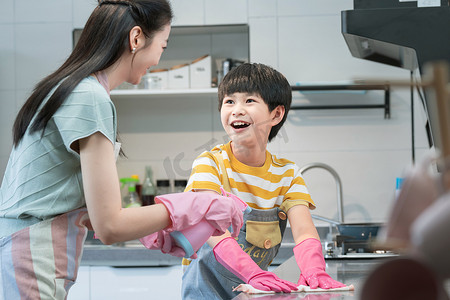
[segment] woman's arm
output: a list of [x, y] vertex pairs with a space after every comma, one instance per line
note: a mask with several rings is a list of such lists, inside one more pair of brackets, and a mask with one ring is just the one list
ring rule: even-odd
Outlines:
[[158, 204], [142, 207], [122, 209], [119, 180], [116, 167], [113, 145], [103, 134], [98, 132], [79, 141], [80, 151], [81, 168], [86, 202], [92, 226], [100, 240], [105, 244], [110, 244], [123, 241], [137, 239], [165, 228], [171, 224], [168, 211], [163, 204]]
[[[212, 248], [213, 248], [222, 240], [228, 237], [231, 237], [231, 233], [227, 230], [226, 231], [223, 235], [217, 236], [211, 236], [207, 241], [208, 245]], [[209, 193], [218, 194], [218, 193], [212, 190], [202, 189], [195, 189], [195, 192], [200, 193]]]
[[304, 240], [310, 238], [314, 238], [320, 240], [317, 230], [314, 224], [308, 207], [304, 205], [296, 205], [289, 209], [287, 213], [292, 232], [295, 244], [299, 244]]

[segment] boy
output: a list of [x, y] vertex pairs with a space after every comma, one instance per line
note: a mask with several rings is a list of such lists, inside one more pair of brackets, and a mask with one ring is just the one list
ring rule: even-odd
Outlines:
[[280, 292], [289, 292], [296, 289], [296, 285], [278, 278], [275, 274], [265, 271], [278, 252], [288, 217], [295, 241], [294, 255], [302, 273], [298, 284], [309, 285], [313, 288], [330, 288], [346, 286], [332, 279], [325, 271], [325, 263], [318, 234], [312, 220], [309, 210], [315, 208], [298, 168], [293, 162], [273, 156], [266, 150], [267, 144], [274, 138], [285, 121], [291, 104], [292, 94], [290, 85], [284, 76], [275, 70], [262, 64], [244, 64], [231, 70], [224, 78], [219, 87], [219, 108], [222, 124], [231, 141], [202, 154], [195, 160], [186, 191], [221, 193], [220, 188], [229, 186], [229, 191], [248, 203], [253, 211], [244, 216], [244, 224], [237, 239], [232, 238], [229, 232], [221, 236], [211, 237], [205, 245], [197, 252], [199, 258], [192, 261], [183, 275], [182, 294], [184, 299], [230, 299], [238, 294], [231, 289], [242, 283], [248, 283], [259, 289]]

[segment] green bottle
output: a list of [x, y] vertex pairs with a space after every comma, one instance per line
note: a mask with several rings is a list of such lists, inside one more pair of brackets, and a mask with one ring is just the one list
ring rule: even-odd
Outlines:
[[123, 196], [122, 201], [122, 207], [126, 208], [133, 207], [137, 207], [142, 206], [141, 200], [140, 199], [136, 191], [136, 185], [139, 181], [138, 179], [134, 178], [121, 178], [120, 181], [122, 184], [127, 186], [127, 191], [125, 195]]
[[145, 171], [145, 178], [142, 185], [141, 192], [142, 205], [145, 206], [154, 204], [154, 198], [156, 194], [156, 187], [154, 183], [153, 176], [153, 172], [151, 167], [150, 166], [146, 166]]

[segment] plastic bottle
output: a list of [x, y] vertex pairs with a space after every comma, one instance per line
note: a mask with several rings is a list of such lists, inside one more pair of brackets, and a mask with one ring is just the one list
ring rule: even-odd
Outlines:
[[139, 197], [140, 200], [141, 198], [141, 189], [142, 185], [140, 184], [140, 180], [139, 175], [134, 175], [136, 174], [129, 176], [134, 179], [137, 179], [137, 182], [135, 183], [136, 191]]
[[174, 183], [174, 191], [175, 193], [184, 192], [185, 189], [187, 185], [187, 180], [175, 180]]
[[138, 179], [134, 178], [122, 178], [121, 177], [120, 182], [127, 187], [126, 192], [122, 199], [122, 207], [126, 208], [133, 207], [138, 207], [142, 205], [138, 195], [136, 191], [136, 185], [139, 181]]
[[145, 176], [144, 181], [141, 188], [141, 195], [142, 205], [145, 206], [154, 204], [154, 198], [156, 194], [156, 187], [153, 180], [153, 172], [151, 167], [150, 166], [146, 166], [145, 171]]
[[156, 183], [157, 189], [156, 188], [157, 193], [155, 194], [160, 195], [169, 194], [170, 192], [170, 181], [168, 180], [157, 180], [157, 185]]
[[400, 194], [404, 179], [404, 178], [397, 177], [396, 180], [395, 198], [395, 200], [397, 200]]
[[[205, 219], [196, 224], [181, 231], [176, 231], [169, 233], [174, 239], [177, 245], [183, 249], [186, 253], [185, 258], [191, 258], [200, 248], [211, 236], [214, 232], [215, 228], [210, 225]], [[236, 196], [230, 193], [225, 192], [221, 187], [222, 195], [229, 197], [231, 200], [236, 202], [240, 209], [244, 214], [250, 212], [251, 208], [243, 201]]]

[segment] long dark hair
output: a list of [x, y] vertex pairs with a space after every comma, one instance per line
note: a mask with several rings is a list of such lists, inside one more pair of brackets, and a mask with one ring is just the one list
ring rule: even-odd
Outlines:
[[[39, 82], [19, 112], [13, 126], [13, 143], [16, 148], [30, 125], [30, 132], [44, 131], [48, 122], [76, 86], [85, 78], [91, 74], [105, 69], [114, 64], [122, 55], [125, 51], [129, 51], [128, 36], [131, 29], [135, 26], [140, 26], [147, 38], [146, 47], [150, 44], [155, 33], [171, 22], [173, 15], [169, 2], [165, 0], [137, 0], [115, 1], [100, 1], [98, 6], [94, 10], [88, 20], [72, 53], [60, 68]], [[47, 96], [59, 83], [59, 85], [39, 112], [37, 113], [40, 106]], [[36, 118], [31, 122], [36, 113]]]

